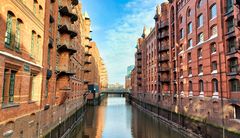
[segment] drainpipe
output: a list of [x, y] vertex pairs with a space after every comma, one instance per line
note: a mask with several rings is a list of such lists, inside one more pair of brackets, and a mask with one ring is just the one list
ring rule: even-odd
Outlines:
[[[224, 107], [223, 98], [222, 83], [222, 73], [221, 66], [222, 68], [221, 63], [221, 52], [219, 52], [219, 63], [220, 79], [220, 86], [221, 100], [222, 116], [222, 125], [223, 131], [222, 129], [223, 138], [225, 138], [225, 128], [224, 124], [225, 126], [224, 119]], [[223, 18], [224, 20], [223, 14], [224, 10], [223, 12], [223, 4], [222, 2], [224, 1], [220, 1], [220, 5], [221, 15], [222, 16], [221, 19], [221, 28], [224, 30], [224, 28], [223, 23], [224, 25]], [[222, 33], [222, 41], [223, 45], [224, 45], [224, 36]], [[224, 46], [223, 47], [223, 51], [225, 51], [224, 48]], [[223, 34], [223, 32], [225, 31], [222, 31]]]

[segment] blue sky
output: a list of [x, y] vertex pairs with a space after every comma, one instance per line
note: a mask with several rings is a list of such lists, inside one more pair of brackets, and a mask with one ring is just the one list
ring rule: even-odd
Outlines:
[[127, 75], [127, 66], [134, 64], [134, 56], [137, 39], [142, 34], [143, 26], [145, 25], [149, 28], [154, 26], [154, 22], [153, 18], [155, 14], [156, 5], [161, 3], [165, 0], [82, 0], [83, 7], [83, 11], [87, 11], [91, 19], [92, 25], [92, 35], [93, 41], [96, 41], [98, 47], [101, 55], [106, 65], [108, 71], [109, 79], [109, 83], [114, 83], [118, 82], [124, 85], [125, 78], [126, 73]]

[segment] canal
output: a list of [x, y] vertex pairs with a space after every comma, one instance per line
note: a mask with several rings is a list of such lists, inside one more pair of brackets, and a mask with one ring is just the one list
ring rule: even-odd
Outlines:
[[164, 124], [157, 119], [142, 111], [135, 107], [133, 107], [127, 103], [126, 104], [125, 98], [119, 97], [108, 97], [102, 101], [101, 105], [94, 107], [92, 106], [88, 108], [81, 123], [79, 125], [77, 129], [77, 134], [74, 138], [184, 138], [184, 136], [180, 135], [177, 131], [173, 130], [169, 127]]

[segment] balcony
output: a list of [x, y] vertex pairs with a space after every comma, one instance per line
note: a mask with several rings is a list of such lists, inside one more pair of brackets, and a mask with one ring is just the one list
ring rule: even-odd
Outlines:
[[78, 5], [79, 1], [77, 0], [72, 0], [72, 5], [74, 6]]
[[67, 52], [71, 53], [69, 54], [71, 55], [77, 52], [77, 50], [73, 47], [72, 43], [70, 43], [66, 41], [62, 42], [59, 42], [57, 46], [57, 49], [58, 53]]
[[159, 62], [164, 62], [169, 61], [169, 56], [162, 56], [164, 57], [160, 57]]
[[90, 41], [92, 41], [92, 38], [90, 36], [88, 36], [86, 37], [84, 38], [87, 39]]
[[61, 16], [66, 16], [70, 17], [71, 21], [74, 22], [78, 20], [78, 16], [75, 14], [71, 12], [70, 11], [68, 7], [66, 6], [59, 6], [59, 12]]
[[141, 55], [142, 54], [141, 51], [137, 51], [136, 53], [137, 55]]
[[93, 55], [89, 52], [85, 52], [85, 56], [88, 57]]
[[70, 69], [63, 69], [56, 67], [56, 72], [58, 77], [63, 76], [72, 76], [76, 74], [76, 72], [74, 70]]
[[84, 69], [84, 71], [83, 69], [84, 73], [88, 73], [92, 71], [89, 69]]
[[160, 46], [159, 52], [169, 51], [167, 50], [169, 50], [169, 46]]
[[73, 31], [74, 30], [70, 27], [71, 26], [66, 23], [61, 24], [63, 25], [58, 25], [58, 29], [59, 33], [64, 34], [68, 34], [72, 37], [70, 38], [73, 38], [77, 36], [77, 32]]
[[91, 61], [89, 60], [85, 60], [87, 61], [84, 61], [85, 66], [86, 65], [91, 64]]
[[93, 48], [92, 47], [91, 45], [85, 45], [85, 47], [89, 48]]
[[170, 70], [170, 68], [168, 67], [160, 67], [159, 69], [159, 73], [162, 72], [169, 72]]
[[160, 31], [160, 30], [168, 27], [169, 25], [169, 24], [168, 20], [165, 21], [160, 23], [159, 26], [158, 30]]
[[169, 36], [168, 32], [164, 32], [166, 33], [161, 33], [158, 35], [158, 39], [161, 40], [168, 38]]

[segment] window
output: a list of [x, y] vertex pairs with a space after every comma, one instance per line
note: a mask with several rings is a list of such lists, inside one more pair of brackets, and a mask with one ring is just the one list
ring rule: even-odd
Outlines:
[[180, 39], [183, 39], [184, 37], [184, 30], [182, 29], [180, 29]]
[[236, 105], [235, 104], [234, 111], [234, 118], [236, 119], [240, 119], [240, 106]]
[[202, 58], [202, 48], [199, 48], [198, 51], [198, 58]]
[[180, 64], [184, 63], [183, 62], [183, 58], [184, 57], [180, 56]]
[[197, 4], [197, 7], [200, 8], [201, 7], [203, 2], [201, 1], [203, 0], [199, 0]]
[[179, 48], [179, 51], [182, 52], [183, 50], [183, 45], [181, 44]]
[[5, 39], [5, 46], [8, 48], [12, 47], [11, 46], [12, 36], [12, 32], [13, 18], [13, 14], [9, 12], [8, 11], [7, 18], [6, 28]]
[[201, 63], [198, 67], [198, 71], [199, 75], [203, 74], [203, 65]]
[[183, 77], [183, 69], [180, 69], [180, 77]]
[[210, 45], [211, 53], [212, 54], [216, 53], [216, 43], [213, 43]]
[[233, 10], [233, 0], [226, 0], [226, 11], [227, 13]]
[[191, 57], [191, 53], [188, 53], [188, 62], [191, 62], [192, 58]]
[[15, 48], [18, 52], [20, 49], [20, 30], [21, 26], [20, 28], [21, 22], [20, 20], [17, 20], [16, 25], [16, 29], [15, 42]]
[[199, 33], [201, 34], [198, 34], [198, 43], [203, 43], [204, 39], [204, 37], [203, 33]]
[[188, 34], [192, 33], [192, 22], [191, 22], [189, 23], [188, 24]]
[[212, 63], [212, 72], [215, 71], [217, 71], [217, 63], [218, 62], [214, 61]]
[[35, 0], [33, 2], [33, 12], [36, 16], [37, 11], [36, 13], [37, 10], [36, 7], [37, 9], [37, 1]]
[[192, 75], [192, 68], [190, 66], [188, 69], [188, 75]]
[[217, 36], [218, 32], [217, 29], [217, 25], [213, 25], [215, 26], [211, 27], [211, 36]]
[[32, 30], [31, 39], [31, 49], [30, 53], [31, 51], [30, 56], [33, 57], [34, 53], [34, 47], [35, 43], [34, 45], [35, 41], [35, 37], [36, 33], [33, 31]]
[[4, 104], [13, 103], [14, 101], [14, 95], [15, 85], [15, 81], [16, 71], [8, 69], [5, 69], [4, 72], [4, 80], [3, 95], [3, 102]]
[[188, 48], [192, 48], [193, 45], [192, 40], [193, 39], [189, 39], [188, 42]]
[[227, 31], [230, 32], [234, 31], [234, 18], [232, 17], [228, 19], [227, 22]]
[[192, 81], [189, 81], [189, 91], [190, 91], [194, 90], [192, 88]]
[[30, 79], [30, 88], [29, 97], [29, 101], [33, 101], [34, 96], [36, 88], [35, 89], [36, 79], [36, 75], [35, 74], [31, 74]]
[[[37, 38], [36, 47], [36, 52], [40, 52], [39, 49], [40, 51], [39, 47], [40, 49], [40, 44], [41, 38], [38, 34]], [[39, 59], [38, 55], [40, 54], [36, 54], [36, 57], [34, 58]]]
[[188, 17], [190, 17], [192, 13], [191, 9], [188, 9], [187, 13]]
[[231, 53], [236, 52], [236, 38], [234, 37], [230, 38], [227, 40], [228, 49], [228, 53]]
[[210, 19], [212, 19], [216, 17], [217, 15], [217, 7], [215, 3], [210, 7]]
[[229, 61], [229, 72], [232, 73], [236, 73], [238, 70], [238, 62], [236, 57], [232, 58], [230, 58]]
[[180, 24], [183, 22], [183, 17], [181, 15], [179, 18]]
[[217, 79], [213, 79], [212, 82], [212, 89], [213, 87], [212, 91], [214, 92], [218, 92], [218, 80]]
[[240, 81], [237, 79], [232, 79], [228, 82], [230, 83], [230, 91], [233, 92], [239, 92], [240, 90]]
[[203, 15], [201, 13], [198, 17], [198, 27], [202, 27], [203, 25]]
[[49, 68], [51, 65], [51, 50], [48, 46], [48, 52], [47, 61]]
[[48, 96], [49, 83], [49, 79], [46, 79], [46, 82], [45, 87], [46, 85], [45, 92], [45, 98], [49, 97]]
[[184, 91], [184, 85], [182, 81], [180, 84], [180, 91]]
[[202, 80], [200, 80], [199, 83], [199, 91], [202, 92], [204, 91], [204, 84]]

